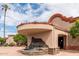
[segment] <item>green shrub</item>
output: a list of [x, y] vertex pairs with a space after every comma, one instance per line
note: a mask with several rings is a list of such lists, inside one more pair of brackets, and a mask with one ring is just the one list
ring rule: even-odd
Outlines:
[[69, 32], [72, 37], [74, 38], [78, 36], [79, 36], [79, 22], [76, 21], [74, 26], [72, 26]]
[[14, 39], [14, 40], [17, 44], [18, 45], [22, 45], [26, 44], [27, 40], [27, 37], [23, 35], [19, 34], [17, 34], [13, 37]]
[[69, 32], [71, 36], [72, 34], [73, 39], [74, 38], [76, 37], [78, 32], [76, 28], [74, 27], [73, 26]]
[[5, 43], [5, 39], [0, 37], [0, 45], [4, 44]]

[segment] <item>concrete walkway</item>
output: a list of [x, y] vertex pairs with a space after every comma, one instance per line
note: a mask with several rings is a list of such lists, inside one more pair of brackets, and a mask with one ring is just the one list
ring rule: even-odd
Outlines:
[[62, 50], [57, 54], [55, 55], [57, 56], [79, 56], [79, 50]]

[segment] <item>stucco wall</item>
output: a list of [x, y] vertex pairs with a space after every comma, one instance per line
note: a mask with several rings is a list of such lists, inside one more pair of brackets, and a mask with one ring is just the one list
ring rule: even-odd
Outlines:
[[33, 37], [40, 38], [47, 44], [49, 48], [58, 48], [58, 37], [60, 34], [64, 35], [68, 35], [68, 33], [66, 33], [66, 32], [55, 29], [54, 29], [51, 31], [45, 32], [37, 34], [29, 35], [28, 37], [28, 41], [29, 43], [28, 44], [32, 43], [31, 42], [31, 38]]
[[13, 36], [9, 36], [6, 40], [6, 43], [10, 44], [11, 43], [15, 43], [16, 45], [16, 43], [13, 38]]
[[26, 24], [21, 26], [20, 27], [19, 25], [18, 30], [29, 29], [47, 29], [51, 30], [53, 27], [51, 25], [47, 24]]
[[53, 24], [61, 28], [62, 29], [64, 29], [69, 30], [70, 28], [70, 26], [71, 28], [74, 23], [70, 23], [68, 22], [62, 21], [60, 17], [57, 17], [53, 19], [52, 24]]
[[75, 38], [72, 38], [69, 34], [68, 40], [68, 44], [67, 49], [78, 50], [79, 50], [79, 37]]
[[53, 33], [54, 31], [53, 35], [54, 33], [54, 38], [53, 36], [54, 40], [55, 47], [58, 47], [58, 39], [59, 35], [65, 35], [66, 37], [65, 42], [66, 40], [66, 47], [68, 45], [67, 40], [68, 42], [68, 33], [57, 29], [54, 29]]
[[33, 37], [40, 38], [47, 44], [49, 48], [54, 48], [53, 44], [54, 46], [53, 42], [52, 37], [52, 31], [48, 31], [50, 32], [46, 32], [37, 34], [29, 35], [28, 38], [30, 39], [28, 39], [31, 44], [31, 38]]
[[[18, 33], [23, 34], [28, 37], [28, 45], [30, 45], [31, 41], [32, 36], [33, 37], [40, 38], [47, 44], [49, 48], [58, 48], [58, 35], [62, 34], [63, 35], [68, 35], [68, 33], [57, 29], [53, 26], [45, 24], [36, 24], [38, 25], [34, 24], [27, 24], [29, 25], [24, 25], [18, 28], [18, 31], [22, 30], [26, 31], [24, 32], [22, 31]], [[37, 31], [40, 33], [34, 34], [35, 33], [31, 34], [27, 34], [29, 35], [25, 34], [27, 32], [28, 33], [27, 29], [30, 29], [30, 32], [29, 33], [35, 32], [31, 29], [33, 29]], [[47, 30], [47, 29], [50, 31], [43, 32], [39, 32], [39, 29], [40, 30]], [[25, 29], [27, 30], [24, 30]], [[49, 29], [50, 29], [51, 30], [49, 30]]]
[[[55, 28], [54, 28], [55, 27], [48, 24], [26, 24], [18, 27], [18, 31], [20, 31], [20, 30], [24, 30], [24, 32], [23, 31], [19, 32], [20, 34], [23, 34], [28, 37], [28, 45], [31, 43], [31, 39], [32, 37], [36, 37], [36, 38], [42, 38], [42, 40], [49, 46], [49, 48], [58, 48], [58, 37], [59, 35], [66, 35], [66, 46], [67, 46], [67, 49], [79, 49], [79, 37], [76, 38], [72, 38], [67, 32], [62, 31]], [[69, 23], [69, 22], [62, 21], [61, 18], [57, 17], [53, 19], [53, 21], [51, 22], [53, 25], [55, 25], [61, 28], [61, 29], [69, 30], [71, 26], [71, 28], [74, 23]], [[34, 32], [32, 29], [33, 29], [39, 32], [38, 34], [33, 34], [33, 35], [26, 35], [26, 32], [28, 32], [27, 29], [30, 29], [29, 33], [31, 32], [31, 33]], [[46, 32], [42, 32], [40, 33], [40, 31], [39, 30], [49, 30], [48, 32], [47, 31]], [[38, 30], [38, 29], [40, 29]], [[25, 30], [24, 30], [25, 29]], [[31, 30], [32, 30], [32, 31]]]
[[[27, 24], [23, 25], [19, 27], [18, 26], [18, 31], [19, 31], [21, 32], [18, 33], [23, 34], [28, 37], [28, 45], [30, 45], [31, 41], [32, 36], [33, 37], [40, 38], [50, 47], [48, 48], [54, 48], [53, 37], [54, 34], [52, 34], [53, 32], [53, 26], [52, 26], [48, 24]], [[33, 33], [31, 32], [37, 31], [39, 32], [35, 34], [36, 33], [30, 34], [24, 34], [27, 32], [28, 33], [27, 29], [31, 30], [30, 31], [29, 33]], [[42, 32], [39, 31], [42, 30], [46, 30]], [[24, 32], [19, 30], [23, 30], [26, 32]], [[25, 28], [27, 30], [24, 30]], [[35, 30], [33, 31], [33, 28]], [[48, 30], [50, 31], [45, 31]]]
[[72, 38], [70, 35], [69, 39], [68, 44], [69, 42], [69, 46], [79, 46], [79, 37], [75, 38]]

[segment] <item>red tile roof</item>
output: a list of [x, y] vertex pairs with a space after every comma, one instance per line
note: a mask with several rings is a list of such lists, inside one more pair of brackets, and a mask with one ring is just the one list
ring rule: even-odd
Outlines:
[[75, 21], [76, 20], [72, 18], [74, 17], [67, 17], [62, 15], [62, 14], [57, 13], [53, 15], [53, 17], [52, 15], [48, 21], [48, 23], [51, 23], [52, 22], [54, 18], [59, 17], [60, 17], [62, 21], [68, 22], [71, 23]]

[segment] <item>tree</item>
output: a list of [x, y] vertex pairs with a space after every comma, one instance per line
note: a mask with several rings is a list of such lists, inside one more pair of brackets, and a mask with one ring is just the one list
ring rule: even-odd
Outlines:
[[0, 45], [4, 44], [5, 43], [5, 39], [0, 37]]
[[23, 35], [19, 34], [17, 34], [13, 37], [14, 39], [14, 40], [17, 44], [18, 45], [23, 45], [27, 43], [27, 37]]
[[9, 9], [8, 5], [7, 4], [3, 4], [2, 7], [4, 8], [2, 8], [4, 11], [4, 32], [3, 30], [4, 34], [4, 39], [5, 37], [5, 25], [6, 15], [7, 9]]
[[79, 36], [79, 22], [77, 21], [76, 21], [74, 26], [72, 26], [69, 32], [72, 37], [75, 38], [75, 37]]

